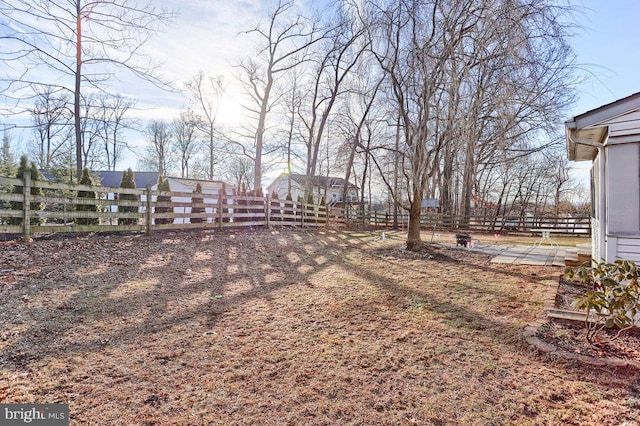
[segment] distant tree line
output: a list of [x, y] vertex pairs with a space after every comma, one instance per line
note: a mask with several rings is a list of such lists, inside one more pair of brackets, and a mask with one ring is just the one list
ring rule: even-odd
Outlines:
[[[172, 13], [149, 6], [128, 10], [124, 1], [97, 1], [90, 11], [79, 1], [53, 2], [63, 9], [52, 18], [73, 26], [84, 24], [88, 32], [72, 36], [43, 32], [35, 35], [42, 48], [25, 51], [37, 29], [23, 34], [15, 29], [50, 12], [47, 1], [20, 0], [18, 5], [2, 9], [0, 13], [15, 24], [6, 28], [14, 37], [0, 51], [13, 65], [42, 63], [68, 78], [68, 85], [30, 84], [26, 77], [12, 82], [6, 89], [25, 100], [21, 104], [31, 114], [35, 136], [30, 149], [39, 167], [74, 171], [79, 180], [83, 166], [115, 170], [127, 147], [123, 131], [136, 128], [146, 133], [147, 145], [139, 158], [139, 168], [169, 175], [225, 180], [247, 191], [262, 191], [264, 175], [277, 165], [307, 175], [305, 198], [312, 197], [312, 177], [338, 175], [346, 178], [342, 197], [345, 201], [349, 182], [357, 183], [361, 205], [384, 201], [390, 210], [404, 209], [409, 215], [408, 248], [420, 245], [419, 220], [423, 199], [437, 199], [445, 215], [469, 217], [474, 214], [525, 214], [559, 209], [576, 191], [563, 150], [562, 124], [566, 109], [575, 99], [574, 85], [582, 74], [571, 46], [573, 6], [554, 0], [408, 0], [334, 1], [320, 13], [305, 13], [294, 0], [281, 0], [272, 4], [258, 24], [248, 26], [241, 34], [256, 48], [235, 65], [239, 81], [226, 82], [219, 75], [198, 72], [184, 82], [183, 91], [190, 104], [172, 120], [155, 119], [143, 124], [130, 118], [136, 100], [87, 89], [92, 85], [105, 88], [111, 74], [90, 74], [89, 68], [105, 62], [79, 47], [95, 25], [105, 25], [89, 43], [109, 54], [103, 59], [158, 85], [164, 84], [153, 71], [135, 60], [141, 40], [171, 19]], [[241, 102], [248, 118], [240, 125], [226, 128], [217, 117], [222, 98], [231, 83], [246, 95]], [[52, 45], [66, 45], [64, 67], [53, 61]], [[118, 63], [116, 39], [131, 52], [131, 62]], [[92, 20], [97, 8], [115, 20]], [[78, 63], [78, 52], [88, 55]]]

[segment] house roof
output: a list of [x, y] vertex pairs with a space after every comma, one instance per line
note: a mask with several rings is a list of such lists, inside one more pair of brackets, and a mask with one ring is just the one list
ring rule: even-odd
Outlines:
[[[640, 91], [627, 97], [623, 98], [576, 116], [565, 122], [565, 129], [567, 144], [567, 150], [570, 161], [578, 161], [593, 160], [596, 154], [598, 145], [604, 145], [609, 134], [608, 127], [611, 121], [617, 118], [635, 110], [640, 110]], [[585, 142], [578, 144], [578, 140]]]
[[[99, 177], [99, 185], [109, 187], [119, 187], [122, 179], [123, 171], [92, 171], [91, 175]], [[134, 177], [137, 189], [143, 189], [150, 185], [152, 186], [158, 183], [158, 172], [138, 172], [134, 171]]]
[[[312, 184], [314, 187], [327, 188], [340, 188], [344, 187], [345, 179], [337, 177], [321, 176], [314, 176], [312, 179]], [[303, 174], [299, 174], [291, 173], [291, 179], [297, 183], [301, 185], [305, 185], [307, 176]], [[348, 189], [358, 189], [358, 187], [350, 183], [348, 185]]]
[[421, 208], [438, 208], [440, 207], [439, 202], [437, 199], [423, 199], [421, 204]]
[[234, 189], [233, 185], [230, 185], [222, 181], [216, 181], [200, 179], [183, 178], [175, 177], [167, 177], [170, 181], [177, 182], [183, 185], [191, 188], [195, 188], [198, 183], [201, 185], [202, 189], [215, 189], [220, 188], [224, 185], [228, 189]]
[[44, 169], [39, 169], [39, 172], [42, 178], [45, 179], [50, 182], [57, 182], [58, 180], [53, 174]]

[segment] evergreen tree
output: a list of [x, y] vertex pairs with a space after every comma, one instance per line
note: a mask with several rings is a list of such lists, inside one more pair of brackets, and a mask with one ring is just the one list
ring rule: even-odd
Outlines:
[[[136, 188], [134, 172], [130, 168], [123, 172], [120, 188], [129, 188], [134, 189]], [[138, 206], [128, 206], [118, 205], [118, 213], [137, 213], [139, 210]], [[138, 223], [138, 218], [118, 218], [118, 225], [134, 225]], [[138, 201], [138, 197], [136, 194], [122, 193], [119, 196], [119, 200], [134, 201]]]
[[[5, 133], [2, 140], [2, 146], [0, 152], [0, 176], [7, 177], [14, 176], [16, 166], [14, 158], [10, 148], [9, 137], [7, 133]], [[0, 184], [0, 192], [4, 193], [11, 192], [13, 186]], [[0, 209], [9, 209], [11, 204], [7, 201], [0, 200]]]
[[306, 211], [306, 217], [309, 218], [313, 218], [314, 216], [314, 198], [312, 192], [307, 195], [306, 205], [307, 204], [305, 209]]
[[[196, 206], [196, 204], [203, 204], [202, 189], [200, 183], [197, 184], [192, 196], [192, 204], [191, 213], [205, 213], [205, 208], [201, 206]], [[190, 220], [191, 223], [203, 223], [206, 219], [202, 217], [191, 217]]]
[[271, 204], [270, 202], [271, 214], [272, 220], [282, 220], [282, 211], [280, 208], [281, 206], [280, 201], [278, 195], [274, 190], [271, 194]]
[[[42, 178], [34, 162], [32, 162], [30, 167], [28, 164], [28, 157], [24, 155], [20, 158], [20, 162], [15, 177], [22, 180], [24, 179], [25, 171], [30, 171], [32, 186], [29, 193], [33, 196], [42, 196], [43, 194], [42, 190], [33, 186], [33, 183], [42, 179]], [[7, 223], [11, 225], [23, 225], [23, 217], [12, 217], [7, 219]], [[18, 201], [10, 201], [10, 210], [23, 210], [23, 203]], [[31, 211], [44, 210], [44, 204], [40, 202], [31, 202], [30, 207]], [[33, 217], [29, 220], [31, 225], [40, 225], [44, 223], [44, 218], [37, 217]], [[23, 186], [14, 186], [12, 193], [17, 194], [23, 194]]]
[[4, 176], [6, 177], [13, 176], [15, 172], [15, 166], [16, 168], [15, 160], [11, 151], [9, 137], [7, 133], [5, 133], [2, 139], [2, 146], [0, 149], [0, 176]]
[[[294, 214], [293, 206], [294, 206], [292, 195], [291, 193], [287, 193], [285, 200], [285, 206], [284, 215], [289, 216], [295, 215]], [[284, 220], [288, 221], [293, 219], [289, 217], [284, 218], [283, 216], [283, 222]]]
[[[158, 188], [159, 192], [170, 192], [171, 190], [169, 180], [160, 176], [159, 175]], [[173, 213], [173, 206], [158, 206], [154, 209], [156, 213]], [[170, 195], [158, 195], [157, 200], [158, 203], [171, 203], [172, 200]], [[173, 224], [173, 218], [156, 218], [155, 223], [159, 225], [166, 224]]]
[[[99, 218], [95, 217], [84, 217], [82, 218], [76, 218], [75, 222], [79, 225], [99, 225]], [[75, 210], [79, 212], [97, 212], [99, 207], [95, 204], [77, 204]], [[94, 184], [93, 180], [90, 175], [89, 169], [85, 167], [83, 170], [83, 174], [79, 183], [82, 185], [86, 185], [93, 186]], [[93, 191], [78, 191], [77, 196], [79, 198], [88, 198], [94, 200], [96, 199], [96, 193]]]
[[328, 210], [326, 206], [326, 201], [324, 196], [322, 196], [320, 202], [319, 212], [321, 216], [325, 217], [325, 219], [328, 218]]
[[[226, 185], [223, 184], [218, 196], [222, 197], [222, 205], [225, 207], [222, 207], [222, 212], [223, 216], [222, 221], [223, 223], [227, 223], [231, 221], [230, 220], [229, 216], [228, 218], [229, 208], [225, 206], [227, 205], [228, 201], [228, 194], [227, 192]], [[236, 192], [233, 189], [231, 190], [232, 194]]]
[[[240, 215], [247, 213], [246, 207], [240, 207], [241, 206], [247, 206], [247, 199], [246, 201], [247, 194], [247, 190], [244, 181], [241, 186], [241, 188], [237, 201], [238, 207], [236, 212]], [[243, 216], [239, 217], [234, 217], [234, 222], [243, 222], [247, 221], [247, 218]]]
[[264, 196], [261, 187], [256, 190], [251, 194], [256, 198], [251, 201], [251, 205], [255, 206], [251, 211], [257, 215], [251, 218], [252, 221], [258, 221], [265, 220], [265, 209], [264, 211], [265, 203]]

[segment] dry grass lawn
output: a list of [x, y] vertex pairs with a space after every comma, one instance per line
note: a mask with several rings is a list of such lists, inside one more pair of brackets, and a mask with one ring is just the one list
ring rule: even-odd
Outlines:
[[241, 424], [280, 425], [399, 425], [403, 424], [520, 425], [631, 425], [640, 423], [640, 381], [637, 371], [588, 367], [540, 357], [518, 339], [518, 330], [541, 314], [545, 282], [559, 279], [560, 269], [489, 264], [489, 256], [462, 250], [438, 248], [418, 254], [400, 251], [404, 235], [388, 233], [385, 242], [374, 232], [259, 230], [214, 232], [160, 233], [153, 236], [101, 236], [36, 241], [28, 246], [14, 242], [0, 243], [0, 402], [69, 403], [72, 424], [162, 425]]

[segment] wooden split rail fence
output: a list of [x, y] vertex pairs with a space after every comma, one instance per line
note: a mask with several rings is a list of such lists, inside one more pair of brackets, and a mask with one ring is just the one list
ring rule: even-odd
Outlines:
[[[563, 234], [589, 237], [591, 233], [591, 220], [590, 216], [566, 217], [532, 217], [516, 218], [509, 216], [473, 216], [467, 217], [446, 215], [439, 213], [421, 214], [420, 222], [423, 229], [452, 230], [461, 230], [475, 232], [508, 232], [540, 234], [541, 231], [549, 231], [556, 234]], [[384, 228], [388, 228], [394, 226], [393, 214], [384, 212], [368, 211], [364, 212], [360, 209], [348, 209], [335, 212], [331, 208], [330, 217], [336, 217], [346, 223], [357, 223]], [[409, 218], [407, 213], [400, 213], [397, 218], [396, 223], [398, 227], [403, 228], [407, 226]]]
[[[199, 194], [188, 192], [161, 192], [148, 187], [144, 190], [97, 186], [74, 185], [44, 181], [32, 181], [28, 172], [23, 179], [0, 177], [0, 233], [21, 234], [26, 242], [33, 234], [63, 232], [98, 232], [129, 231], [150, 233], [154, 230], [199, 228], [220, 229], [229, 227], [278, 226], [296, 226], [313, 227], [331, 224], [359, 224], [384, 228], [394, 226], [393, 214], [370, 211], [363, 211], [360, 207], [343, 209], [276, 199], [235, 195], [230, 190]], [[587, 217], [572, 218], [508, 217], [453, 217], [440, 214], [426, 214], [420, 217], [423, 229], [462, 230], [480, 232], [538, 232], [547, 230], [556, 233], [591, 236], [591, 220]], [[397, 216], [396, 224], [403, 229], [408, 222], [408, 215]], [[95, 199], [77, 196], [84, 191], [96, 193]]]
[[[262, 226], [318, 226], [326, 224], [328, 219], [327, 207], [276, 199], [235, 195], [228, 190], [217, 194], [183, 192], [160, 192], [149, 187], [145, 190], [97, 186], [77, 185], [31, 180], [30, 174], [26, 173], [24, 179], [0, 177], [0, 233], [22, 234], [25, 241], [29, 241], [32, 235], [36, 233], [133, 231], [150, 233], [154, 230], [195, 228], [216, 228]], [[95, 192], [96, 198], [81, 197], [78, 192]], [[171, 201], [158, 201], [158, 196], [170, 197]], [[22, 193], [9, 192], [15, 187], [22, 188]], [[90, 212], [85, 206], [96, 206]], [[90, 219], [98, 224], [85, 224]], [[125, 194], [135, 195], [126, 198]]]

